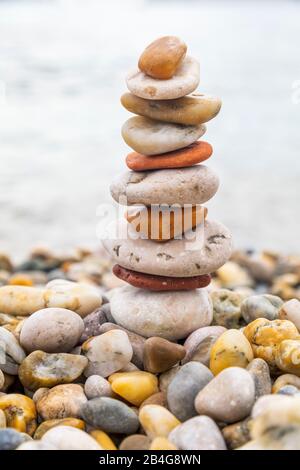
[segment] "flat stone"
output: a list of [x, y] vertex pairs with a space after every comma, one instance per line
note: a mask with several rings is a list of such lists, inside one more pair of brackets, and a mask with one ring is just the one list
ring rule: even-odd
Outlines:
[[130, 92], [139, 97], [151, 100], [163, 100], [176, 99], [192, 93], [198, 86], [200, 79], [200, 69], [198, 61], [190, 56], [186, 56], [177, 69], [174, 75], [170, 79], [162, 80], [150, 77], [141, 71], [136, 69], [129, 73], [126, 78], [126, 83]]
[[183, 148], [197, 141], [207, 131], [204, 123], [196, 126], [186, 126], [181, 124], [167, 123], [150, 119], [142, 116], [134, 116], [127, 120], [122, 127], [122, 136], [127, 145], [137, 152], [148, 156], [151, 155], [161, 154]]
[[179, 38], [175, 36], [165, 36], [157, 39], [146, 47], [139, 59], [138, 65], [140, 70], [151, 77], [159, 79], [168, 79], [172, 77], [185, 56], [187, 48], [186, 44]]
[[[103, 241], [104, 246], [115, 262], [123, 267], [134, 271], [161, 276], [180, 277], [189, 277], [202, 275], [213, 272], [229, 258], [232, 252], [232, 242], [231, 235], [228, 229], [218, 222], [208, 220], [196, 229], [191, 240], [186, 233], [182, 239], [175, 239], [162, 244], [151, 240], [147, 240], [135, 237], [133, 229], [121, 219], [117, 227], [121, 230], [120, 234], [123, 238], [108, 238]], [[111, 311], [113, 318], [114, 316], [111, 305]]]
[[211, 280], [210, 275], [206, 275], [182, 278], [178, 278], [162, 276], [157, 276], [138, 272], [127, 269], [119, 265], [114, 265], [113, 270], [114, 274], [118, 277], [134, 287], [154, 291], [172, 291], [191, 290], [208, 286]]
[[84, 372], [87, 377], [91, 375], [100, 375], [104, 377], [107, 377], [120, 369], [130, 362], [132, 357], [133, 351], [127, 334], [123, 331], [115, 329], [87, 340], [82, 346], [82, 352], [88, 359], [88, 365]]
[[249, 372], [242, 368], [238, 367], [230, 367], [223, 370], [199, 392], [195, 400], [195, 408], [200, 415], [206, 415], [217, 421], [228, 423], [232, 423], [244, 419], [250, 414], [255, 398], [255, 388], [253, 379]]
[[161, 169], [170, 169], [188, 167], [198, 164], [208, 159], [212, 154], [213, 150], [211, 145], [204, 141], [198, 141], [184, 148], [170, 152], [153, 156], [148, 156], [135, 152], [131, 152], [126, 158], [126, 163], [129, 169], [136, 171], [143, 171]]
[[131, 286], [126, 287], [118, 288], [111, 292], [111, 312], [116, 322], [122, 326], [138, 334], [142, 334], [147, 337], [158, 336], [171, 340], [183, 338], [196, 329], [200, 327], [209, 325], [212, 319], [212, 310], [208, 295], [204, 289], [189, 291], [167, 292], [158, 292], [154, 294], [150, 291], [135, 288]]
[[184, 347], [178, 344], [173, 343], [163, 338], [157, 337], [152, 337], [147, 339], [144, 346], [144, 369], [150, 372], [155, 373], [160, 373], [168, 370], [179, 362], [183, 359], [185, 355], [185, 351]]
[[198, 125], [209, 121], [215, 117], [220, 111], [222, 103], [220, 99], [215, 97], [198, 93], [195, 92], [187, 96], [173, 100], [154, 100], [144, 99], [134, 95], [131, 93], [126, 93], [122, 95], [121, 100], [122, 105], [129, 111], [135, 114], [141, 115], [149, 118], [161, 121], [181, 124], [186, 125]]
[[184, 343], [184, 347], [186, 351], [186, 354], [184, 358], [181, 362], [185, 364], [192, 361], [200, 362], [207, 366], [209, 366], [211, 348], [216, 341], [218, 337], [226, 331], [225, 327], [219, 326], [210, 326], [206, 327], [200, 328], [190, 334]]
[[83, 419], [92, 426], [109, 433], [124, 434], [132, 434], [136, 432], [139, 426], [139, 421], [137, 415], [131, 408], [121, 401], [112, 398], [104, 397], [99, 397], [91, 400], [84, 404], [81, 410], [81, 414]]
[[218, 427], [212, 419], [207, 416], [197, 416], [188, 420], [174, 429], [169, 435], [169, 439], [179, 450], [226, 450], [226, 445], [223, 437]]
[[215, 194], [219, 186], [219, 179], [214, 171], [204, 165], [197, 165], [192, 167], [180, 169], [170, 169], [142, 172], [136, 172], [128, 171], [124, 173], [112, 182], [110, 189], [111, 194], [114, 200], [120, 204], [125, 205], [141, 205], [150, 206], [151, 204], [172, 205], [178, 206], [203, 204], [212, 198]]
[[83, 320], [78, 314], [70, 310], [59, 308], [47, 308], [38, 311], [31, 315], [25, 322], [22, 328], [20, 336], [20, 342], [23, 348], [28, 352], [39, 350], [50, 353], [69, 352], [78, 342], [84, 328]]
[[82, 373], [88, 362], [87, 358], [78, 355], [62, 353], [52, 354], [45, 353], [42, 351], [35, 351], [28, 355], [19, 367], [19, 378], [24, 387], [30, 390], [35, 391], [42, 387], [52, 387], [56, 385], [74, 382]]
[[181, 421], [185, 421], [197, 415], [197, 412], [194, 405], [195, 399], [200, 390], [201, 390], [213, 379], [213, 375], [209, 369], [201, 363], [195, 362], [190, 362], [181, 367], [169, 385], [167, 392], [167, 397], [168, 407], [173, 414]]

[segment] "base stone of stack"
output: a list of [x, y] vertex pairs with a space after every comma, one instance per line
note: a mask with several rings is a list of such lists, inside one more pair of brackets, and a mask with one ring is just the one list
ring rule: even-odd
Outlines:
[[176, 340], [187, 337], [190, 333], [197, 329], [211, 324], [213, 315], [212, 305], [208, 293], [206, 289], [198, 289], [190, 291], [157, 292], [153, 292], [129, 286], [114, 289], [110, 293], [110, 303], [111, 313], [114, 319], [119, 325], [124, 327], [135, 333], [148, 337], [157, 336], [170, 340]]

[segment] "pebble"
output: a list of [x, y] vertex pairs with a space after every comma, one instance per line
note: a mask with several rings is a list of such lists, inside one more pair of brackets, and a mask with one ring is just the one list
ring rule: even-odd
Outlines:
[[265, 318], [269, 320], [274, 320], [278, 318], [279, 309], [283, 305], [283, 301], [279, 297], [267, 294], [257, 295], [251, 296], [243, 300], [241, 307], [241, 313], [243, 317], [247, 324], [259, 318]]
[[293, 322], [299, 332], [300, 330], [300, 301], [297, 299], [292, 299], [283, 304], [280, 309], [278, 315], [280, 319], [287, 320]]
[[43, 442], [38, 440], [34, 441], [32, 439], [31, 441], [27, 441], [21, 444], [16, 450], [24, 451], [28, 450], [30, 451], [34, 450], [37, 451], [41, 451], [58, 450], [58, 448], [54, 447], [52, 444]]
[[300, 377], [300, 342], [298, 337], [298, 340], [284, 340], [280, 342], [275, 351], [275, 362], [278, 368], [283, 371], [287, 373], [294, 374]]
[[105, 396], [107, 397], [111, 397], [112, 395], [112, 391], [110, 383], [103, 377], [99, 375], [90, 375], [86, 380], [84, 387], [84, 392], [88, 399]]
[[78, 355], [62, 353], [54, 354], [49, 354], [42, 351], [35, 351], [28, 355], [19, 367], [19, 378], [24, 387], [30, 390], [35, 391], [42, 387], [52, 387], [56, 385], [74, 382], [80, 376], [87, 365], [89, 361], [85, 357]]
[[42, 438], [42, 442], [54, 446], [58, 450], [104, 450], [97, 442], [94, 438], [90, 436], [85, 432], [79, 429], [73, 427], [67, 426], [56, 426], [45, 433]]
[[156, 154], [155, 157], [145, 155], [135, 152], [128, 154], [126, 158], [126, 163], [130, 170], [138, 171], [142, 171], [164, 169], [172, 169], [189, 167], [207, 160], [212, 154], [213, 150], [211, 145], [204, 141], [199, 141], [193, 143], [186, 147], [174, 151], [161, 154]]
[[35, 391], [32, 397], [33, 401], [36, 403], [38, 402], [40, 398], [46, 394], [49, 390], [50, 389], [46, 387], [42, 387]]
[[211, 280], [210, 275], [204, 275], [184, 278], [178, 277], [178, 278], [154, 275], [141, 273], [124, 268], [119, 265], [114, 265], [113, 270], [114, 274], [118, 277], [134, 287], [148, 290], [156, 292], [167, 291], [191, 290], [208, 286]]
[[278, 346], [284, 339], [297, 339], [299, 335], [298, 331], [294, 324], [287, 320], [270, 320], [262, 318], [258, 318], [250, 323], [244, 328], [243, 333], [251, 344], [255, 357], [259, 357], [265, 360], [271, 368], [271, 372], [276, 370], [275, 352]]
[[[102, 325], [100, 329], [101, 334], [115, 329], [123, 331], [127, 334], [129, 340], [132, 347], [133, 353], [131, 361], [138, 369], [143, 369], [143, 355], [145, 340], [143, 336], [136, 334], [119, 325], [113, 323], [107, 322]], [[130, 367], [131, 369], [133, 364], [127, 363], [122, 369]]]
[[15, 429], [8, 428], [6, 429], [0, 429], [0, 450], [13, 450], [15, 449], [24, 442], [31, 440], [29, 436], [25, 433], [16, 431]]
[[133, 350], [127, 334], [123, 331], [115, 329], [94, 337], [93, 337], [86, 341], [82, 346], [82, 351], [89, 361], [87, 368], [85, 370], [85, 374], [88, 378], [91, 375], [100, 375], [103, 377], [107, 377], [128, 364], [131, 360], [133, 354]]
[[159, 437], [165, 437], [167, 438], [171, 431], [179, 425], [180, 421], [169, 411], [165, 408], [161, 406], [157, 405], [147, 405], [141, 408], [139, 414], [139, 419], [142, 426], [147, 435], [152, 439]]
[[155, 393], [149, 397], [141, 403], [140, 408], [149, 404], [150, 405], [151, 404], [163, 406], [163, 407], [168, 408], [166, 392], [161, 391], [156, 393]]
[[212, 379], [213, 375], [209, 369], [204, 365], [198, 362], [189, 362], [181, 367], [170, 383], [167, 390], [167, 397], [168, 407], [173, 414], [181, 421], [185, 421], [197, 415], [197, 412], [194, 405], [194, 402], [197, 395]]
[[157, 437], [154, 439], [153, 440], [149, 449], [150, 451], [161, 450], [178, 450], [169, 440], [164, 437]]
[[122, 126], [122, 136], [127, 145], [137, 152], [147, 156], [154, 156], [186, 147], [195, 142], [206, 133], [206, 126], [202, 124], [195, 126], [185, 126], [180, 124], [168, 123], [157, 121], [141, 116], [135, 116], [128, 119]]
[[215, 97], [195, 92], [187, 96], [173, 100], [150, 100], [141, 98], [130, 93], [126, 93], [122, 95], [121, 100], [122, 105], [130, 112], [156, 120], [166, 122], [176, 123], [184, 125], [197, 125], [205, 123], [214, 118], [220, 111], [222, 103], [220, 99]]
[[206, 327], [200, 328], [190, 334], [187, 338], [184, 343], [184, 347], [187, 353], [180, 363], [185, 364], [191, 361], [196, 361], [204, 364], [205, 366], [209, 366], [211, 349], [218, 337], [226, 331], [226, 328], [219, 326], [210, 326]]
[[152, 337], [147, 339], [144, 346], [144, 355], [143, 359], [144, 369], [155, 374], [167, 371], [183, 359], [185, 355], [185, 348], [181, 345], [171, 342], [163, 338], [157, 337]]
[[169, 385], [174, 377], [181, 368], [182, 367], [178, 365], [173, 367], [167, 371], [159, 375], [159, 388], [161, 391], [162, 392], [166, 393]]
[[0, 429], [5, 428], [6, 428], [7, 421], [6, 420], [6, 416], [3, 410], [0, 410]]
[[64, 418], [60, 419], [53, 419], [44, 421], [39, 425], [34, 434], [34, 439], [38, 440], [41, 439], [44, 434], [50, 429], [57, 426], [69, 426], [77, 428], [83, 430], [85, 430], [85, 424], [82, 420], [74, 418]]
[[77, 344], [84, 329], [84, 324], [82, 319], [76, 312], [62, 308], [47, 308], [38, 311], [31, 315], [25, 322], [21, 330], [20, 341], [22, 347], [28, 352], [39, 350], [50, 353], [69, 352]]
[[187, 48], [186, 44], [179, 38], [175, 36], [165, 36], [159, 38], [146, 47], [139, 59], [138, 65], [139, 69], [147, 75], [154, 78], [166, 80], [172, 78], [186, 54]]
[[296, 387], [291, 385], [287, 385], [279, 389], [277, 393], [279, 394], [288, 395], [292, 396], [297, 394], [298, 396], [299, 394], [299, 389]]
[[222, 429], [222, 433], [226, 443], [229, 449], [235, 449], [247, 443], [251, 438], [250, 432], [251, 424], [251, 419], [247, 418], [248, 419], [226, 426]]
[[254, 403], [255, 395], [255, 389], [254, 382], [249, 372], [242, 368], [236, 367], [230, 367], [223, 370], [200, 391], [197, 396], [195, 402], [196, 411], [201, 415], [203, 414], [209, 416], [217, 421], [228, 423], [232, 423], [244, 419], [249, 415]]
[[128, 372], [116, 373], [110, 376], [109, 379], [113, 392], [125, 399], [127, 402], [131, 403], [136, 406], [140, 406], [142, 402], [158, 391], [158, 381], [155, 375], [148, 372], [140, 371], [134, 371], [132, 372]]
[[244, 334], [240, 331], [235, 329], [231, 329], [226, 331], [219, 337], [211, 348], [210, 361], [210, 369], [215, 376], [228, 367], [237, 367], [246, 368], [253, 358], [253, 354], [251, 346]]
[[253, 280], [246, 269], [243, 268], [236, 263], [232, 261], [228, 261], [228, 262], [220, 267], [217, 272], [217, 275], [221, 282], [223, 287], [230, 289], [234, 289], [238, 287], [252, 287], [254, 283]]
[[274, 394], [261, 396], [255, 403], [252, 409], [251, 413], [251, 417], [254, 419], [263, 414], [267, 408], [275, 406], [276, 407], [281, 408], [282, 406], [289, 397], [279, 394]]
[[48, 390], [36, 403], [37, 411], [43, 420], [59, 419], [64, 418], [81, 418], [80, 412], [81, 408], [87, 401], [86, 397], [81, 386], [77, 384], [64, 384], [62, 385], [58, 385]]
[[153, 292], [135, 288], [131, 286], [128, 286], [116, 289], [111, 293], [110, 302], [112, 315], [118, 324], [138, 334], [148, 337], [159, 336], [169, 340], [174, 340], [183, 338], [199, 327], [210, 325], [212, 318], [212, 309], [207, 292], [203, 289], [189, 291], [167, 292], [158, 292], [154, 297]]
[[36, 421], [37, 416], [35, 404], [32, 399], [24, 395], [13, 393], [9, 394], [0, 396], [0, 410], [4, 411], [6, 418], [7, 427], [14, 428], [18, 431], [26, 433], [31, 436], [34, 432], [37, 426]]
[[121, 401], [107, 397], [99, 397], [90, 400], [82, 406], [81, 411], [82, 418], [89, 424], [108, 433], [125, 434], [132, 434], [136, 432], [139, 426], [139, 421], [137, 415], [131, 408]]
[[255, 387], [255, 401], [261, 396], [266, 395], [271, 393], [272, 387], [272, 383], [270, 375], [270, 371], [267, 362], [260, 358], [257, 358], [252, 360], [249, 364], [247, 368], [248, 371], [251, 375], [254, 381]]
[[120, 445], [119, 450], [123, 451], [134, 450], [149, 450], [151, 444], [151, 440], [148, 436], [139, 434], [134, 434], [132, 435], [127, 437], [122, 441]]
[[90, 432], [90, 434], [98, 443], [104, 450], [117, 450], [117, 448], [116, 446], [110, 437], [104, 432], [100, 430], [94, 430]]
[[169, 435], [169, 439], [179, 450], [226, 450], [226, 445], [223, 436], [215, 423], [209, 416], [197, 416], [188, 420], [174, 429]]
[[[130, 232], [130, 225], [128, 224], [129, 237], [125, 239], [105, 239], [104, 244], [108, 252], [113, 258], [115, 262], [128, 269], [140, 272], [162, 276], [181, 277], [187, 277], [203, 275], [213, 271], [225, 261], [230, 255], [232, 251], [232, 244], [231, 235], [227, 228], [217, 222], [209, 220], [205, 222], [202, 226], [195, 231], [194, 239], [190, 240], [186, 237], [179, 239], [169, 241], [162, 244], [149, 240], [137, 239], [133, 239]], [[157, 293], [158, 298], [168, 293]], [[111, 301], [110, 303], [112, 316], [114, 317]], [[179, 292], [178, 295], [184, 295], [184, 292]], [[172, 296], [176, 295], [175, 291]]]
[[[11, 375], [18, 375], [18, 367], [20, 363], [24, 360], [25, 356], [25, 352], [21, 347], [18, 341], [14, 335], [4, 327], [0, 327], [0, 352], [1, 354], [0, 369], [4, 372]], [[5, 384], [5, 377], [2, 372], [0, 379], [0, 386], [1, 391]], [[2, 359], [2, 355], [6, 357]]]
[[102, 324], [108, 321], [106, 316], [107, 308], [109, 308], [109, 304], [105, 304], [88, 315], [83, 319], [84, 325], [84, 330], [80, 338], [79, 342], [82, 343], [88, 339], [93, 336], [98, 336], [100, 333], [100, 329]]
[[300, 378], [297, 376], [293, 374], [283, 374], [277, 378], [273, 384], [272, 389], [272, 393], [276, 393], [283, 387], [287, 385], [290, 385], [295, 386], [300, 392]]
[[244, 299], [244, 296], [237, 292], [226, 289], [219, 289], [211, 292], [210, 296], [213, 304], [214, 324], [222, 326], [228, 328], [239, 328], [241, 319], [241, 305]]
[[200, 69], [198, 61], [190, 56], [186, 56], [176, 71], [172, 78], [165, 80], [159, 80], [151, 77], [136, 69], [129, 73], [126, 78], [126, 83], [130, 92], [139, 97], [150, 100], [167, 100], [180, 98], [193, 92], [198, 86], [200, 79]]
[[114, 200], [120, 204], [125, 205], [132, 205], [136, 204], [148, 206], [155, 204], [173, 205], [178, 206], [203, 204], [214, 196], [218, 189], [219, 185], [219, 179], [217, 175], [213, 170], [206, 166], [201, 164], [187, 168], [175, 169], [165, 169], [150, 171], [139, 172], [127, 171], [113, 181], [110, 187], [110, 191]]
[[8, 314], [26, 316], [45, 308], [65, 308], [74, 311], [83, 317], [90, 313], [102, 304], [101, 297], [97, 289], [91, 285], [72, 282], [58, 279], [48, 283], [45, 288], [22, 286], [6, 286], [0, 287], [0, 312]]

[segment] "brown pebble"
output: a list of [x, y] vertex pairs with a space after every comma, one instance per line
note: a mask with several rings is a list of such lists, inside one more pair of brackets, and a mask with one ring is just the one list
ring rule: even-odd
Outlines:
[[144, 369], [150, 372], [155, 373], [159, 373], [164, 372], [168, 370], [183, 359], [185, 355], [185, 348], [181, 345], [171, 342], [163, 338], [157, 337], [152, 337], [147, 339], [144, 346]]
[[149, 450], [149, 448], [151, 444], [151, 439], [148, 437], [144, 435], [138, 434], [133, 434], [133, 435], [126, 437], [121, 443], [119, 449], [122, 450]]

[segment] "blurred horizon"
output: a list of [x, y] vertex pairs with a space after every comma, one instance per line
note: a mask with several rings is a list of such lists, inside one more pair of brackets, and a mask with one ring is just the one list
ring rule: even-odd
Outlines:
[[300, 71], [299, 54], [300, 32], [299, 24], [300, 4], [297, 0], [111, 0], [105, 3], [94, 0], [1, 0], [0, 5], [0, 194], [0, 251], [7, 251], [14, 256], [24, 256], [33, 245], [45, 244], [54, 249], [100, 244], [96, 237], [98, 204], [112, 202], [109, 191], [110, 181], [119, 173], [126, 171], [125, 156], [130, 150], [122, 140], [120, 129], [125, 120], [132, 116], [120, 105], [120, 95], [126, 91], [125, 77], [127, 72], [136, 66], [139, 55], [147, 44], [157, 37], [168, 34], [180, 36], [188, 45], [189, 53], [200, 61], [201, 75], [199, 91], [222, 97], [223, 107], [219, 115], [207, 124], [207, 131], [203, 138], [213, 145], [214, 155], [207, 162], [220, 176], [221, 186], [214, 198], [206, 204], [209, 218], [222, 221], [232, 232], [236, 248], [264, 249], [300, 253], [300, 184], [299, 135], [300, 113]]

